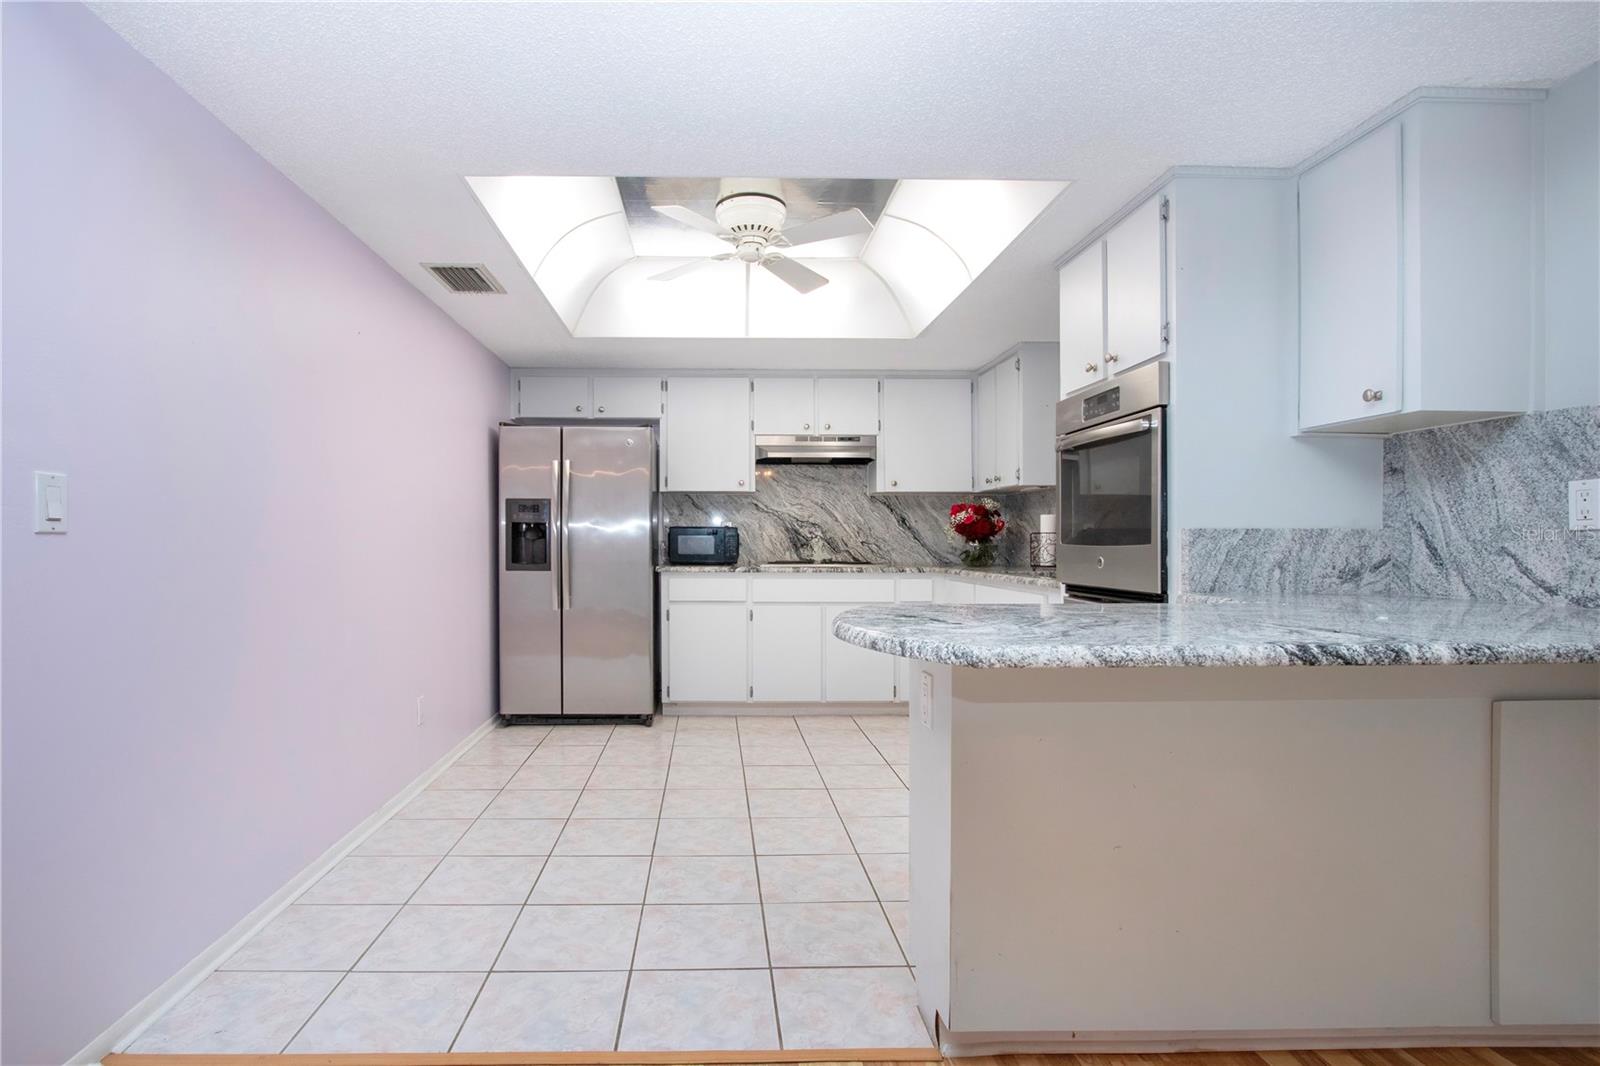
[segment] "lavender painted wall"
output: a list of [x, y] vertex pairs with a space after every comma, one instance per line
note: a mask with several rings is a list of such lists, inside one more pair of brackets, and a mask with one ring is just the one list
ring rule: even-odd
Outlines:
[[[3, 362], [3, 1061], [62, 1062], [173, 973], [492, 713], [492, 428], [504, 405], [504, 366], [90, 13], [77, 5], [3, 4], [4, 295]], [[32, 535], [32, 470], [69, 474], [70, 534]], [[426, 696], [426, 725], [414, 725], [417, 695]]]

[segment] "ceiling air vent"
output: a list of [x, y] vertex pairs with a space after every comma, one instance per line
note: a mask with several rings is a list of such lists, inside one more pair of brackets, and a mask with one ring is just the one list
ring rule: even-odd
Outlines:
[[448, 290], [454, 293], [497, 293], [502, 294], [506, 291], [483, 264], [440, 264], [422, 263]]

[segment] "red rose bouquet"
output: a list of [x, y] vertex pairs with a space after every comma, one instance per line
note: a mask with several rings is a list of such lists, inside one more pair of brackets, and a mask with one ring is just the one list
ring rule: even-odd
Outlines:
[[996, 550], [995, 540], [1007, 528], [998, 502], [991, 498], [985, 498], [978, 502], [963, 502], [954, 504], [950, 508], [947, 531], [952, 542], [965, 545], [959, 554], [963, 563], [970, 566], [986, 566], [994, 561]]

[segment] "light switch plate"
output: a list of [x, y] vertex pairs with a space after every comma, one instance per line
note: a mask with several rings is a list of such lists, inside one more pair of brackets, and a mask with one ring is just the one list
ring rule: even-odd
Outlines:
[[1600, 501], [1600, 479], [1569, 481], [1569, 530], [1600, 530], [1600, 512], [1597, 512], [1597, 501]]
[[35, 471], [34, 475], [35, 489], [35, 517], [34, 532], [45, 534], [63, 534], [67, 532], [67, 487], [65, 474]]
[[920, 722], [923, 727], [932, 729], [933, 680], [930, 674], [924, 671], [920, 673], [920, 696], [918, 708]]

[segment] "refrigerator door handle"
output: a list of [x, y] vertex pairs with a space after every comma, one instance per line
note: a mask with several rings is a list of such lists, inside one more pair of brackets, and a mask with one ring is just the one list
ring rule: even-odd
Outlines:
[[569, 525], [571, 465], [570, 459], [562, 459], [560, 535], [561, 543], [560, 552], [561, 578], [560, 582], [565, 609], [570, 609], [572, 605], [571, 586], [571, 571], [568, 539]]
[[551, 583], [552, 593], [552, 610], [561, 611], [559, 561], [565, 550], [565, 535], [560, 518], [564, 513], [564, 502], [559, 494], [561, 460], [552, 460], [552, 483], [558, 487], [553, 516], [556, 520], [552, 522], [557, 561], [557, 574], [553, 575]]

